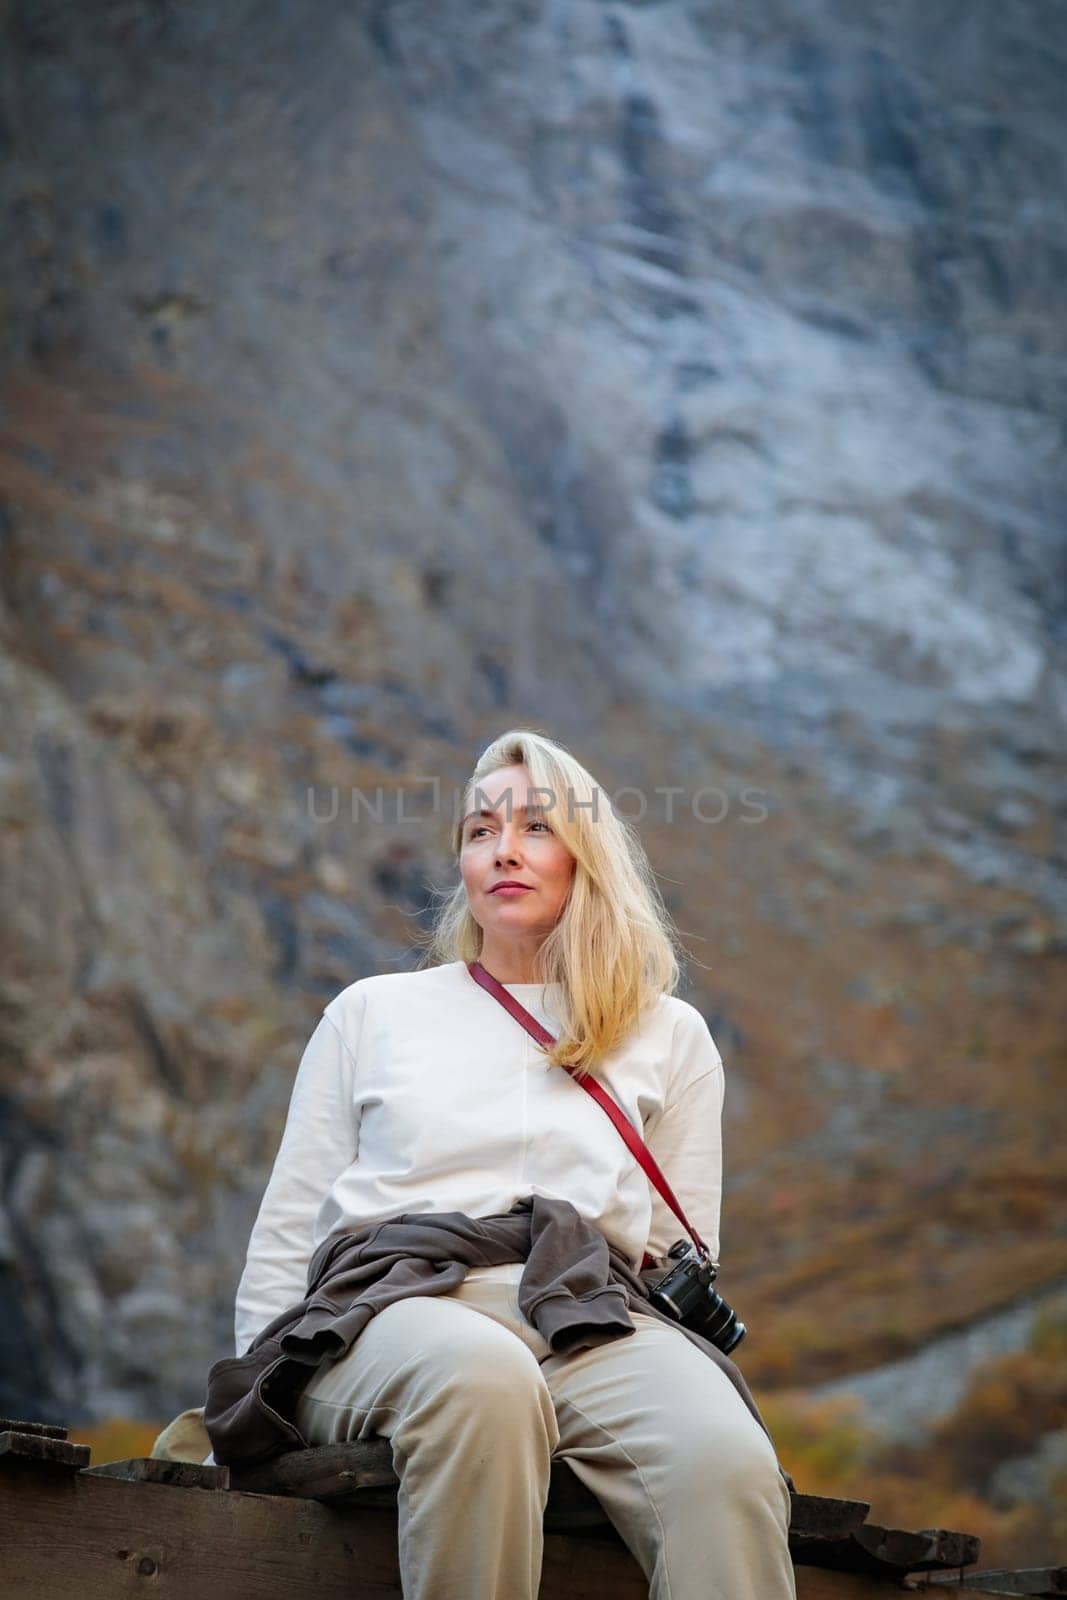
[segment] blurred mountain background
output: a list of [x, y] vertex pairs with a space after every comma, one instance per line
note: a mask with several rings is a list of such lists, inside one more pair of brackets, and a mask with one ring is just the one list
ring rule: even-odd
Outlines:
[[201, 1399], [208, 1365], [232, 1350], [233, 1296], [300, 1054], [325, 1002], [360, 975], [412, 965], [434, 888], [449, 883], [451, 798], [490, 737], [529, 724], [570, 745], [639, 826], [692, 959], [683, 995], [702, 1008], [726, 1061], [726, 1169], [720, 1288], [751, 1328], [739, 1357], [800, 1489], [871, 1499], [873, 1520], [980, 1532], [986, 1565], [1044, 1563], [1067, 1552], [1067, 1093], [1065, 416], [1067, 412], [1067, 13], [1052, 0], [706, 3], [204, 0], [16, 0], [2, 9], [0, 501], [0, 1414], [65, 1424], [112, 1455], [145, 1453], [162, 1422]]

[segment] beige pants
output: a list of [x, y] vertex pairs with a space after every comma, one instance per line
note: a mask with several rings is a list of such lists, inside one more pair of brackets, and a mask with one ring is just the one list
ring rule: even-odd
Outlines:
[[537, 1600], [542, 1561], [542, 1521], [552, 1456], [563, 1457], [597, 1497], [649, 1580], [651, 1600], [796, 1600], [795, 1578], [787, 1544], [791, 1500], [771, 1443], [723, 1372], [676, 1328], [634, 1312], [635, 1334], [571, 1355], [555, 1355], [517, 1308], [517, 1283], [491, 1277], [465, 1281], [450, 1295], [408, 1297], [379, 1311], [343, 1358], [320, 1366], [295, 1405], [294, 1420], [312, 1446], [377, 1434], [389, 1437], [399, 1479], [399, 1559], [405, 1600]]

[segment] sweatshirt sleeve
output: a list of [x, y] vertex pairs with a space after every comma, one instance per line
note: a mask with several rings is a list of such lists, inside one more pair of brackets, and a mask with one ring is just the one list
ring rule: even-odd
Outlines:
[[[721, 1129], [724, 1094], [724, 1071], [720, 1054], [701, 1012], [688, 1005], [673, 1034], [671, 1093], [662, 1113], [647, 1125], [644, 1138], [687, 1218], [709, 1248], [713, 1258], [718, 1261], [723, 1158]], [[653, 1185], [652, 1190], [652, 1218], [647, 1250], [659, 1260], [676, 1240], [688, 1236], [682, 1224]]]
[[313, 1231], [319, 1208], [334, 1180], [355, 1160], [359, 1129], [355, 1107], [354, 1060], [350, 1046], [351, 1027], [346, 1027], [346, 1039], [327, 1013], [323, 1015], [307, 1044], [296, 1074], [282, 1138], [249, 1240], [245, 1264], [236, 1295], [234, 1329], [237, 1356], [245, 1354], [256, 1334], [282, 1311], [305, 1298], [308, 1266], [313, 1250]]

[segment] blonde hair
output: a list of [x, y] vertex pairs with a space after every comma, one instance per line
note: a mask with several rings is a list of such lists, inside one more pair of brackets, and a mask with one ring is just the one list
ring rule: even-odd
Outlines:
[[[458, 865], [464, 820], [481, 780], [500, 769], [523, 764], [529, 773], [532, 789], [545, 792], [530, 803], [548, 801], [546, 821], [575, 859], [574, 876], [563, 912], [538, 951], [539, 981], [558, 984], [560, 1026], [556, 1045], [544, 1051], [551, 1064], [571, 1064], [581, 1076], [591, 1072], [622, 1042], [659, 995], [673, 993], [679, 983], [681, 947], [636, 828], [614, 811], [609, 797], [583, 765], [563, 747], [535, 729], [519, 728], [501, 734], [483, 751], [464, 790], [464, 802], [449, 839]], [[420, 967], [478, 959], [484, 932], [471, 913], [462, 878], [435, 914]]]

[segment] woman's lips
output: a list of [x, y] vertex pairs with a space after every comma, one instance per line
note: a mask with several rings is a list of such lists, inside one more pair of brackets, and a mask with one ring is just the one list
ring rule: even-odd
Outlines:
[[496, 896], [508, 897], [517, 896], [527, 892], [531, 892], [530, 888], [523, 886], [502, 886], [490, 892]]

